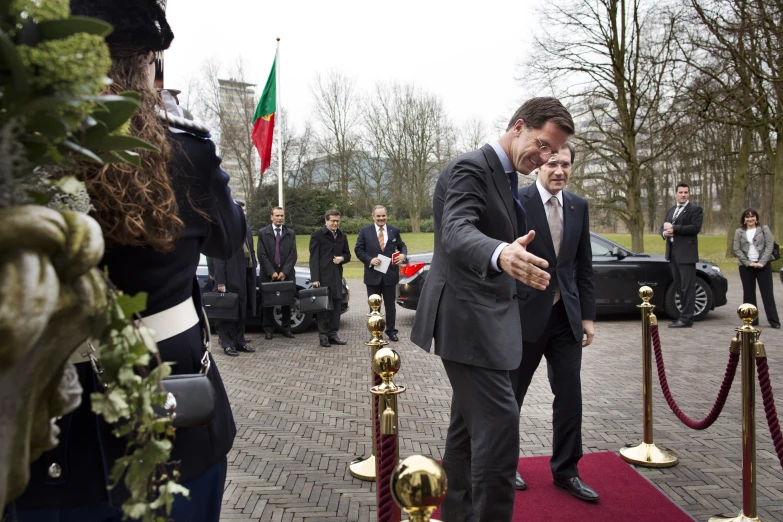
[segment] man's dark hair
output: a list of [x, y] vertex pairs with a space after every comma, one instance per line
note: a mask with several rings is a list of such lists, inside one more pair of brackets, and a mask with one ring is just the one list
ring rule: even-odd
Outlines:
[[684, 182], [681, 182], [677, 184], [676, 189], [677, 190], [682, 187], [688, 188], [689, 192], [690, 190], [690, 188], [688, 184]]
[[326, 211], [325, 216], [325, 220], [328, 221], [331, 215], [332, 216], [336, 216], [340, 218], [341, 214], [338, 210], [334, 209], [330, 209]]
[[240, 206], [240, 207], [245, 208], [245, 202], [240, 200], [235, 200], [235, 203]]
[[519, 119], [523, 120], [526, 127], [534, 129], [541, 129], [548, 121], [552, 122], [569, 135], [574, 135], [574, 124], [571, 116], [567, 109], [562, 105], [560, 101], [552, 97], [537, 97], [526, 101], [519, 107], [510, 120], [506, 130], [510, 130]]
[[570, 142], [566, 142], [561, 149], [562, 151], [562, 148], [566, 148], [569, 150], [571, 157], [570, 162], [571, 160], [572, 166], [575, 161], [575, 150], [573, 146]]

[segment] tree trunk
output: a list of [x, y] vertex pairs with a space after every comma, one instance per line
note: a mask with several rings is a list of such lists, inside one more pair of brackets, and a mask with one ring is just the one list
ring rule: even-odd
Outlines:
[[779, 131], [776, 146], [775, 164], [774, 167], [774, 194], [773, 205], [775, 209], [774, 216], [774, 220], [768, 220], [768, 224], [775, 233], [776, 242], [783, 243], [783, 137]]
[[749, 160], [751, 152], [752, 130], [748, 128], [742, 128], [741, 141], [736, 172], [731, 189], [731, 195], [729, 211], [724, 215], [726, 231], [726, 257], [734, 257], [733, 248], [733, 242], [734, 234], [739, 217], [744, 210], [745, 200], [746, 181], [749, 165]]

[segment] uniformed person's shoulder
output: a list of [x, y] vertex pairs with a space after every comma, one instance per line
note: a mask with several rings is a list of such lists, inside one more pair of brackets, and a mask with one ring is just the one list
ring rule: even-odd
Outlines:
[[210, 140], [212, 136], [209, 128], [202, 123], [175, 115], [162, 109], [158, 109], [158, 116], [167, 126], [172, 134], [181, 134], [202, 140]]

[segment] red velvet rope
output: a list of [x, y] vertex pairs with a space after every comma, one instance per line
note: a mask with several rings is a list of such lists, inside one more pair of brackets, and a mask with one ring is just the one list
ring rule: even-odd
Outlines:
[[378, 522], [395, 522], [399, 521], [399, 517], [395, 518], [394, 514], [396, 510], [396, 506], [393, 500], [390, 486], [392, 473], [397, 463], [397, 434], [392, 435], [381, 435], [381, 441], [378, 447], [378, 457], [377, 496], [378, 500], [377, 517]]
[[783, 467], [783, 437], [775, 408], [774, 399], [769, 376], [767, 361], [766, 357], [758, 357], [756, 360], [757, 369], [764, 407], [774, 447], [782, 469]]
[[732, 385], [735, 375], [739, 360], [739, 353], [730, 353], [729, 359], [722, 384], [715, 403], [710, 412], [702, 421], [694, 421], [684, 414], [677, 405], [671, 394], [666, 377], [659, 333], [657, 325], [651, 325], [651, 331], [653, 344], [659, 379], [663, 394], [670, 408], [680, 421], [691, 429], [700, 430], [708, 428], [716, 421], [720, 414]]

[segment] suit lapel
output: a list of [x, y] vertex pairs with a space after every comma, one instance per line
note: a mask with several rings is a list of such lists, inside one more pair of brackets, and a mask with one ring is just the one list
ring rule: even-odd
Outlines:
[[543, 243], [551, 255], [551, 259], [556, 259], [552, 237], [550, 231], [545, 208], [538, 191], [535, 182], [522, 189], [520, 196], [521, 202], [527, 213], [528, 229], [535, 230], [537, 238], [540, 237]]
[[520, 236], [522, 232], [518, 230], [516, 213], [509, 183], [508, 178], [496, 153], [491, 145], [486, 145], [481, 148], [492, 171], [492, 179], [504, 205], [515, 232], [515, 238]]

